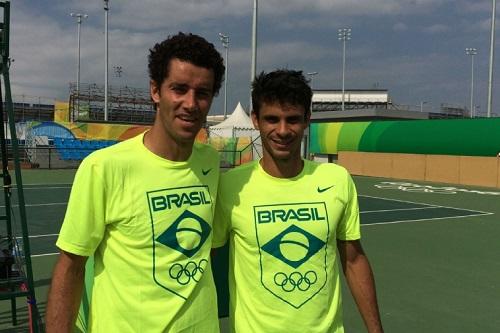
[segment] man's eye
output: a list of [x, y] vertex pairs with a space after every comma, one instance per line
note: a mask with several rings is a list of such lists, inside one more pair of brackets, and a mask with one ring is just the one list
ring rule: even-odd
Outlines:
[[205, 98], [211, 97], [209, 96], [211, 95], [209, 91], [203, 90], [199, 91], [197, 91], [197, 95], [200, 97]]
[[269, 123], [277, 123], [279, 121], [278, 118], [271, 117], [268, 117], [264, 119]]
[[171, 89], [175, 92], [181, 94], [186, 92], [186, 88], [185, 88], [181, 86], [175, 86]]

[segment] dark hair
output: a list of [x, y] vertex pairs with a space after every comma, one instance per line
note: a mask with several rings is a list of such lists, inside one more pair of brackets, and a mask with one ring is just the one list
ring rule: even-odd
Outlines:
[[306, 119], [311, 111], [310, 109], [312, 96], [312, 91], [306, 79], [301, 71], [297, 71], [284, 69], [280, 69], [269, 73], [261, 72], [254, 80], [252, 84], [252, 98], [253, 110], [258, 118], [260, 109], [263, 103], [271, 104], [278, 103], [282, 105], [287, 104], [304, 107]]
[[191, 33], [187, 34], [180, 32], [176, 35], [170, 36], [167, 39], [151, 48], [148, 60], [149, 75], [151, 80], [153, 80], [159, 88], [167, 76], [168, 78], [170, 62], [173, 58], [188, 62], [197, 66], [213, 70], [214, 76], [214, 81], [213, 92], [215, 97], [218, 93], [224, 78], [224, 73], [225, 69], [223, 59], [212, 43], [210, 43], [202, 37]]

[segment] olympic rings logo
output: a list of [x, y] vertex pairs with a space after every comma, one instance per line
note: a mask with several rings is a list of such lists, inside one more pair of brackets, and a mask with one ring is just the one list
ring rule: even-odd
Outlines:
[[311, 285], [315, 284], [318, 280], [316, 272], [310, 270], [303, 275], [299, 272], [293, 272], [289, 275], [283, 272], [279, 272], [274, 275], [274, 281], [277, 286], [281, 287], [283, 291], [288, 292], [293, 292], [296, 288], [301, 291], [307, 291]]
[[198, 283], [203, 274], [208, 263], [207, 259], [202, 259], [198, 264], [194, 261], [190, 261], [184, 266], [179, 263], [173, 264], [169, 270], [169, 274], [171, 278], [175, 280], [182, 285], [186, 285], [192, 280]]

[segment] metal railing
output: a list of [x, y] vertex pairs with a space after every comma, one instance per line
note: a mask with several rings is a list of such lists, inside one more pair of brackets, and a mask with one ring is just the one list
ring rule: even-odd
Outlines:
[[[51, 145], [31, 147], [21, 145], [19, 150], [20, 154], [20, 160], [23, 168], [46, 169], [73, 169], [78, 168], [84, 156], [88, 155], [89, 150], [84, 148], [57, 148]], [[253, 142], [240, 150], [219, 150], [221, 168], [231, 168], [238, 166], [261, 156], [261, 148], [255, 139]], [[11, 160], [13, 156], [11, 146], [8, 146], [8, 159]]]

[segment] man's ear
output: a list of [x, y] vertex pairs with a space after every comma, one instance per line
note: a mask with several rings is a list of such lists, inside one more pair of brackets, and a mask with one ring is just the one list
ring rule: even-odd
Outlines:
[[310, 112], [306, 114], [305, 117], [305, 123], [306, 127], [309, 126], [311, 117], [311, 112]]
[[258, 116], [257, 115], [254, 110], [253, 112], [252, 110], [251, 115], [252, 121], [255, 129], [259, 130]]
[[150, 80], [150, 94], [152, 99], [155, 104], [160, 102], [160, 88], [154, 80]]

